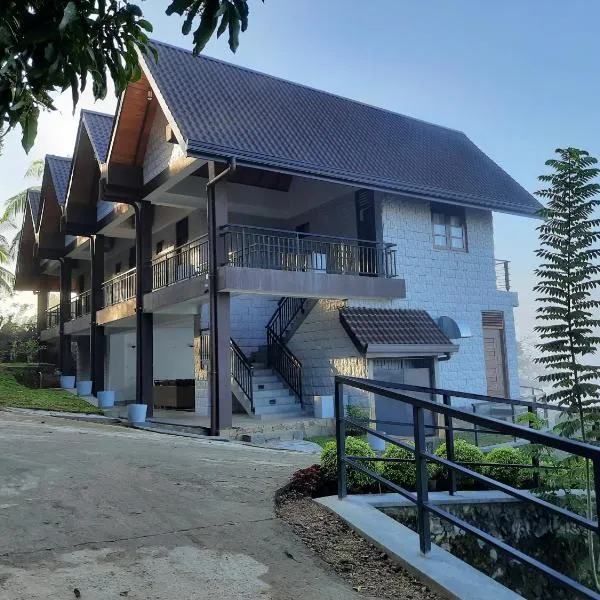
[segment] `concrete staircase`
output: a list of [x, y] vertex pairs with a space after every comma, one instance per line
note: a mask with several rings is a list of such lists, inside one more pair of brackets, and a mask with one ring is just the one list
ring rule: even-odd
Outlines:
[[253, 363], [254, 370], [253, 385], [254, 414], [258, 416], [262, 419], [277, 418], [283, 416], [290, 417], [303, 414], [302, 408], [301, 404], [287, 385], [274, 370], [268, 367], [263, 363]]

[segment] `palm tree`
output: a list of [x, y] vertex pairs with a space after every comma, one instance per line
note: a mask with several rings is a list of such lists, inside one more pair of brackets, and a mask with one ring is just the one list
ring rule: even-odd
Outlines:
[[[0, 218], [0, 223], [14, 222], [17, 216], [23, 213], [25, 209], [27, 198], [27, 189], [25, 189], [8, 199], [5, 203], [4, 211]], [[38, 159], [31, 163], [25, 174], [25, 178], [34, 178], [38, 180], [42, 177], [44, 166], [44, 160]], [[39, 189], [38, 185], [28, 189]]]
[[0, 292], [11, 293], [13, 288], [14, 280], [14, 276], [12, 272], [3, 265], [7, 263], [11, 262], [11, 246], [5, 236], [0, 234]]

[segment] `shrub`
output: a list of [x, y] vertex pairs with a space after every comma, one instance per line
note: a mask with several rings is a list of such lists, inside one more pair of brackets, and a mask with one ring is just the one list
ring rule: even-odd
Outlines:
[[416, 469], [414, 453], [406, 449], [393, 445], [389, 445], [384, 452], [383, 457], [397, 459], [409, 460], [412, 462], [381, 462], [381, 468], [383, 477], [402, 487], [412, 489], [416, 489]]
[[514, 487], [518, 487], [526, 479], [527, 475], [524, 469], [518, 467], [508, 466], [502, 466], [500, 465], [519, 464], [527, 464], [527, 460], [525, 454], [517, 448], [509, 447], [499, 447], [490, 451], [485, 458], [485, 462], [494, 463], [499, 466], [486, 466], [483, 471], [484, 475], [501, 482]]
[[[454, 462], [461, 463], [481, 463], [485, 461], [484, 453], [476, 446], [461, 439], [455, 439], [454, 444]], [[430, 476], [441, 476], [446, 479], [448, 478], [448, 469], [437, 464], [432, 464], [428, 466]], [[442, 458], [447, 458], [446, 442], [444, 442], [435, 450], [434, 454]], [[475, 479], [457, 474], [457, 481], [463, 483], [464, 485], [471, 486], [475, 483]], [[475, 467], [465, 464], [464, 466], [476, 472], [481, 472], [481, 467]]]
[[[336, 441], [326, 443], [321, 454], [321, 471], [326, 479], [333, 480], [337, 479], [337, 452]], [[349, 467], [347, 469], [347, 482], [349, 491], [354, 492], [358, 491], [373, 484], [374, 480], [368, 475], [356, 469]], [[347, 455], [370, 457], [375, 457], [375, 454], [367, 442], [350, 436], [345, 438], [345, 447]], [[373, 470], [378, 470], [377, 462], [371, 462], [366, 465]]]
[[295, 498], [302, 497], [314, 497], [319, 496], [323, 488], [324, 480], [320, 465], [315, 464], [307, 468], [301, 469], [294, 472], [290, 481], [276, 493], [276, 501], [279, 503], [291, 497]]
[[[367, 410], [359, 406], [355, 405], [347, 405], [345, 412], [346, 416], [354, 419], [358, 421], [365, 421], [364, 424], [365, 426], [369, 426], [368, 420], [370, 415]], [[355, 427], [348, 423], [346, 423], [346, 434], [349, 436], [363, 435], [365, 434], [364, 430]]]

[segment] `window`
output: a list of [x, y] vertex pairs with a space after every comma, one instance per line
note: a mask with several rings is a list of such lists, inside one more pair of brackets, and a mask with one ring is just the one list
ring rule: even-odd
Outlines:
[[434, 205], [432, 208], [432, 219], [434, 247], [458, 251], [467, 251], [466, 230], [466, 225], [464, 211], [458, 208], [440, 206]]
[[136, 265], [136, 246], [132, 246], [129, 251], [129, 255], [128, 264], [130, 269], [135, 267]]
[[164, 245], [164, 241], [162, 240], [156, 243], [156, 253], [157, 255], [161, 253], [163, 250]]
[[188, 242], [189, 234], [189, 221], [187, 216], [176, 223], [176, 247], [180, 247]]
[[115, 266], [115, 275], [119, 274], [120, 273], [122, 269], [122, 265], [121, 262], [117, 262]]

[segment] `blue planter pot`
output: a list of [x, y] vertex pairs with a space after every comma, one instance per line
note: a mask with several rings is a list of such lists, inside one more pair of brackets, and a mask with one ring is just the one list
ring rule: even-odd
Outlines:
[[62, 389], [74, 389], [75, 387], [76, 376], [71, 376], [61, 375], [60, 378], [60, 385]]
[[128, 421], [133, 424], [144, 423], [146, 419], [147, 404], [128, 404]]
[[80, 381], [76, 383], [77, 395], [80, 396], [92, 396], [92, 381]]
[[114, 407], [115, 403], [115, 391], [105, 390], [97, 393], [98, 404], [99, 408], [107, 408]]

